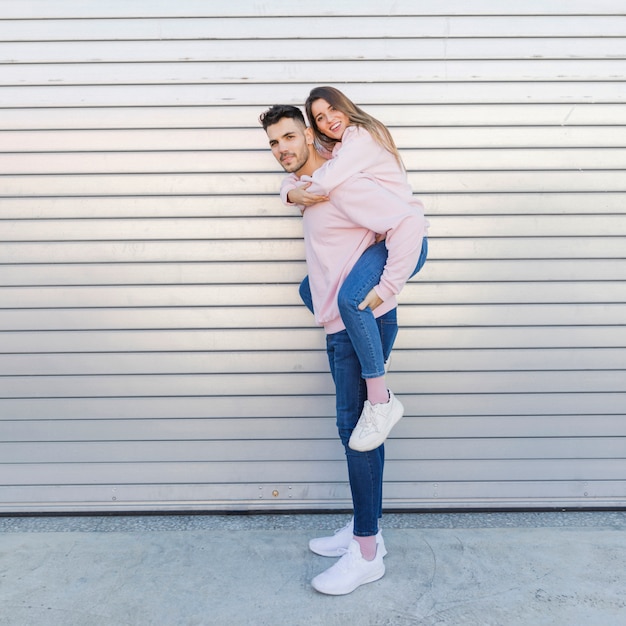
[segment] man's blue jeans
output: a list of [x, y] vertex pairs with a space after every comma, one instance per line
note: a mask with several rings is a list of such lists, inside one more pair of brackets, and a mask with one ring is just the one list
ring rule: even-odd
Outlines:
[[[355, 349], [361, 365], [361, 377], [366, 378], [375, 378], [385, 375], [384, 364], [386, 360], [381, 347], [376, 321], [370, 308], [359, 311], [358, 306], [373, 287], [379, 283], [387, 260], [387, 249], [383, 241], [371, 246], [362, 254], [345, 280], [338, 294], [338, 307], [346, 329]], [[308, 277], [305, 277], [300, 286], [300, 297], [312, 313], [313, 308]], [[420, 257], [411, 277], [420, 271], [426, 260], [428, 252], [428, 241], [424, 236]]]
[[[348, 447], [348, 441], [361, 413], [366, 397], [365, 381], [361, 376], [359, 360], [347, 331], [345, 330], [327, 336], [327, 352], [332, 376], [335, 384], [336, 398], [337, 427], [341, 441], [344, 446], [347, 461], [349, 481], [352, 495], [354, 514], [354, 535], [359, 536], [372, 536], [378, 532], [378, 520], [382, 515], [382, 493], [384, 458], [384, 444], [371, 451], [365, 452], [357, 452]], [[385, 360], [389, 358], [398, 330], [396, 309], [393, 309], [376, 320], [376, 327]]]

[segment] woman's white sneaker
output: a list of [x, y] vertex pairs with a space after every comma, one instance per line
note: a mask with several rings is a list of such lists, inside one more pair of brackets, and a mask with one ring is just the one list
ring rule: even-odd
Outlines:
[[353, 539], [341, 558], [331, 567], [317, 576], [312, 581], [312, 585], [318, 592], [330, 595], [345, 595], [350, 593], [360, 586], [377, 580], [383, 577], [385, 573], [385, 567], [381, 550], [378, 544], [376, 557], [371, 561], [364, 559], [361, 553], [359, 544]]
[[360, 417], [352, 433], [348, 444], [351, 449], [362, 452], [373, 450], [381, 445], [386, 439], [394, 425], [403, 417], [404, 407], [389, 389], [389, 399], [388, 403], [372, 404], [366, 400]]
[[[335, 532], [332, 536], [321, 537], [309, 540], [309, 547], [311, 551], [321, 556], [330, 557], [341, 557], [349, 547], [353, 539], [354, 521], [353, 517], [348, 524]], [[387, 553], [381, 531], [379, 530], [376, 539], [377, 544], [383, 558]]]

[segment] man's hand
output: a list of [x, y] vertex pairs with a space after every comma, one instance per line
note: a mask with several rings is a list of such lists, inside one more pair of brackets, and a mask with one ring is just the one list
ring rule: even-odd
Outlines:
[[299, 205], [302, 205], [306, 207], [311, 206], [320, 202], [328, 201], [329, 197], [325, 195], [320, 195], [308, 192], [307, 190], [311, 183], [309, 182], [288, 192], [287, 198], [289, 202]]
[[369, 307], [372, 311], [383, 303], [383, 301], [378, 295], [373, 288], [366, 296], [364, 300], [359, 304], [358, 309], [360, 310], [364, 310]]

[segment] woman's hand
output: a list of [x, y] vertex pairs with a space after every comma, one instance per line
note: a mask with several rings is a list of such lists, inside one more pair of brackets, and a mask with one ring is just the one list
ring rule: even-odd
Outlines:
[[358, 305], [358, 309], [362, 311], [369, 307], [373, 311], [384, 302], [378, 295], [373, 288], [366, 296], [364, 300]]
[[311, 206], [320, 202], [328, 201], [329, 197], [325, 195], [319, 195], [306, 191], [311, 184], [309, 181], [308, 183], [289, 191], [287, 195], [287, 199], [291, 203], [304, 206], [305, 207]]

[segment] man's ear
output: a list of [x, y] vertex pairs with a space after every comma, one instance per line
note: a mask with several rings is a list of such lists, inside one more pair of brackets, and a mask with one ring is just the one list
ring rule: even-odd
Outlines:
[[305, 134], [306, 142], [309, 145], [313, 145], [315, 142], [314, 134], [311, 128], [307, 127], [305, 130]]

